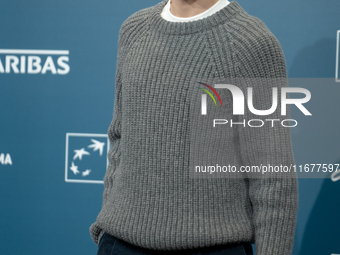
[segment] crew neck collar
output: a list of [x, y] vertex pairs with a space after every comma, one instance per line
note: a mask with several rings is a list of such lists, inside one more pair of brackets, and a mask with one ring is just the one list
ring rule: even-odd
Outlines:
[[228, 5], [211, 15], [202, 19], [185, 22], [172, 22], [164, 19], [161, 15], [162, 10], [169, 0], [163, 0], [155, 5], [152, 10], [149, 17], [150, 21], [150, 27], [162, 33], [166, 34], [181, 35], [190, 34], [206, 30], [229, 20], [237, 13], [244, 10], [236, 1], [231, 1]]

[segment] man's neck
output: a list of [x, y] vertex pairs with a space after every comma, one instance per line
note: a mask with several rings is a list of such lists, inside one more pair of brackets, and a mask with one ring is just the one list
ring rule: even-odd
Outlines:
[[207, 10], [219, 1], [220, 0], [170, 0], [171, 2], [170, 7], [170, 11], [174, 16], [181, 17], [191, 17], [199, 14]]

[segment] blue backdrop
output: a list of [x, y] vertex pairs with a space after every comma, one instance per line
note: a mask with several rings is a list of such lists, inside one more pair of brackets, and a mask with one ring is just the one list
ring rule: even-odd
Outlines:
[[[0, 214], [0, 255], [41, 254], [55, 255], [66, 254], [96, 254], [97, 247], [90, 237], [89, 227], [94, 221], [101, 207], [103, 190], [102, 180], [106, 170], [108, 142], [106, 133], [112, 118], [114, 101], [114, 87], [118, 34], [120, 26], [127, 17], [138, 10], [157, 4], [157, 0], [106, 1], [73, 0], [45, 1], [1, 0], [0, 7]], [[292, 130], [293, 147], [296, 164], [317, 163], [335, 164], [340, 162], [339, 131], [339, 99], [340, 91], [339, 66], [340, 2], [336, 0], [323, 1], [291, 0], [282, 1], [260, 0], [256, 1], [240, 0], [239, 4], [249, 13], [261, 19], [280, 41], [286, 57], [289, 78], [330, 78], [327, 84], [314, 82], [304, 88], [311, 90], [312, 98], [308, 106], [314, 117], [300, 119], [298, 128]], [[293, 255], [307, 255], [312, 254], [323, 255], [340, 254], [340, 226], [339, 209], [340, 180], [329, 178], [309, 179], [299, 179], [300, 202]], [[292, 117], [298, 117], [298, 109], [292, 109]]]

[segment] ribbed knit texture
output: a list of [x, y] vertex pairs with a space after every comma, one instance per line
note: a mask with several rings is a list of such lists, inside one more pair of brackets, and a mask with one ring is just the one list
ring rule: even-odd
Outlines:
[[[228, 243], [247, 241], [255, 242], [257, 255], [286, 255], [291, 254], [294, 237], [298, 205], [298, 183], [296, 178], [266, 179], [245, 178], [192, 179], [188, 176], [190, 141], [190, 132], [188, 92], [184, 85], [192, 78], [241, 77], [261, 77], [266, 78], [287, 77], [285, 58], [279, 42], [262, 21], [250, 15], [235, 1], [212, 15], [200, 20], [189, 22], [170, 22], [162, 18], [160, 14], [168, 0], [164, 0], [154, 6], [143, 9], [131, 15], [122, 25], [119, 34], [113, 118], [108, 131], [111, 147], [108, 154], [109, 165], [104, 178], [104, 190], [102, 208], [96, 220], [90, 227], [90, 233], [94, 242], [98, 243], [104, 231], [122, 240], [141, 247], [158, 250], [169, 250], [186, 249]], [[250, 128], [240, 129], [234, 140], [238, 145], [231, 144], [228, 150], [236, 156], [241, 166], [255, 164], [264, 154], [282, 162], [294, 164], [290, 132], [270, 138], [279, 148], [266, 147], [266, 134], [260, 133], [261, 137], [254, 136]], [[271, 95], [266, 93], [263, 97]]]

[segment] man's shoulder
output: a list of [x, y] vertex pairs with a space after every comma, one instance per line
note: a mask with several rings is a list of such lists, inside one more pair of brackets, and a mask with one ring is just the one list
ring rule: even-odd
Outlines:
[[251, 15], [244, 11], [242, 11], [231, 20], [223, 25], [224, 29], [224, 33], [219, 33], [224, 36], [224, 40], [228, 42], [232, 42], [234, 50], [239, 53], [246, 53], [249, 55], [253, 55], [253, 54], [258, 56], [269, 51], [276, 54], [282, 54], [282, 48], [280, 42], [274, 34], [263, 21], [259, 18], [255, 16]]
[[129, 16], [124, 21], [121, 25], [119, 32], [119, 47], [121, 48], [130, 49], [129, 45], [132, 45], [144, 32], [148, 30], [148, 18], [154, 6], [144, 8], [133, 13]]
[[146, 23], [147, 19], [150, 14], [150, 13], [154, 7], [155, 6], [150, 6], [137, 11], [133, 13], [125, 19], [121, 26], [120, 30], [123, 32], [129, 32], [129, 30], [138, 28], [138, 26], [140, 26]]
[[237, 14], [230, 22], [226, 22], [224, 25], [227, 31], [229, 31], [228, 35], [232, 36], [232, 39], [235, 40], [243, 41], [244, 43], [261, 42], [265, 40], [275, 40], [276, 38], [275, 36], [265, 23], [259, 18], [255, 16], [251, 15], [245, 11], [241, 11], [238, 16]]
[[[238, 69], [243, 71], [247, 70], [247, 75], [262, 75], [266, 68], [277, 68], [281, 73], [276, 75], [284, 76], [286, 75], [285, 71], [286, 67], [284, 53], [281, 44], [275, 35], [261, 19], [255, 16], [251, 15], [244, 11], [241, 11], [230, 20], [221, 26], [218, 35], [224, 43], [221, 43], [221, 54], [227, 57], [232, 54], [234, 63], [237, 63]], [[263, 75], [268, 75], [272, 73], [267, 72]]]

